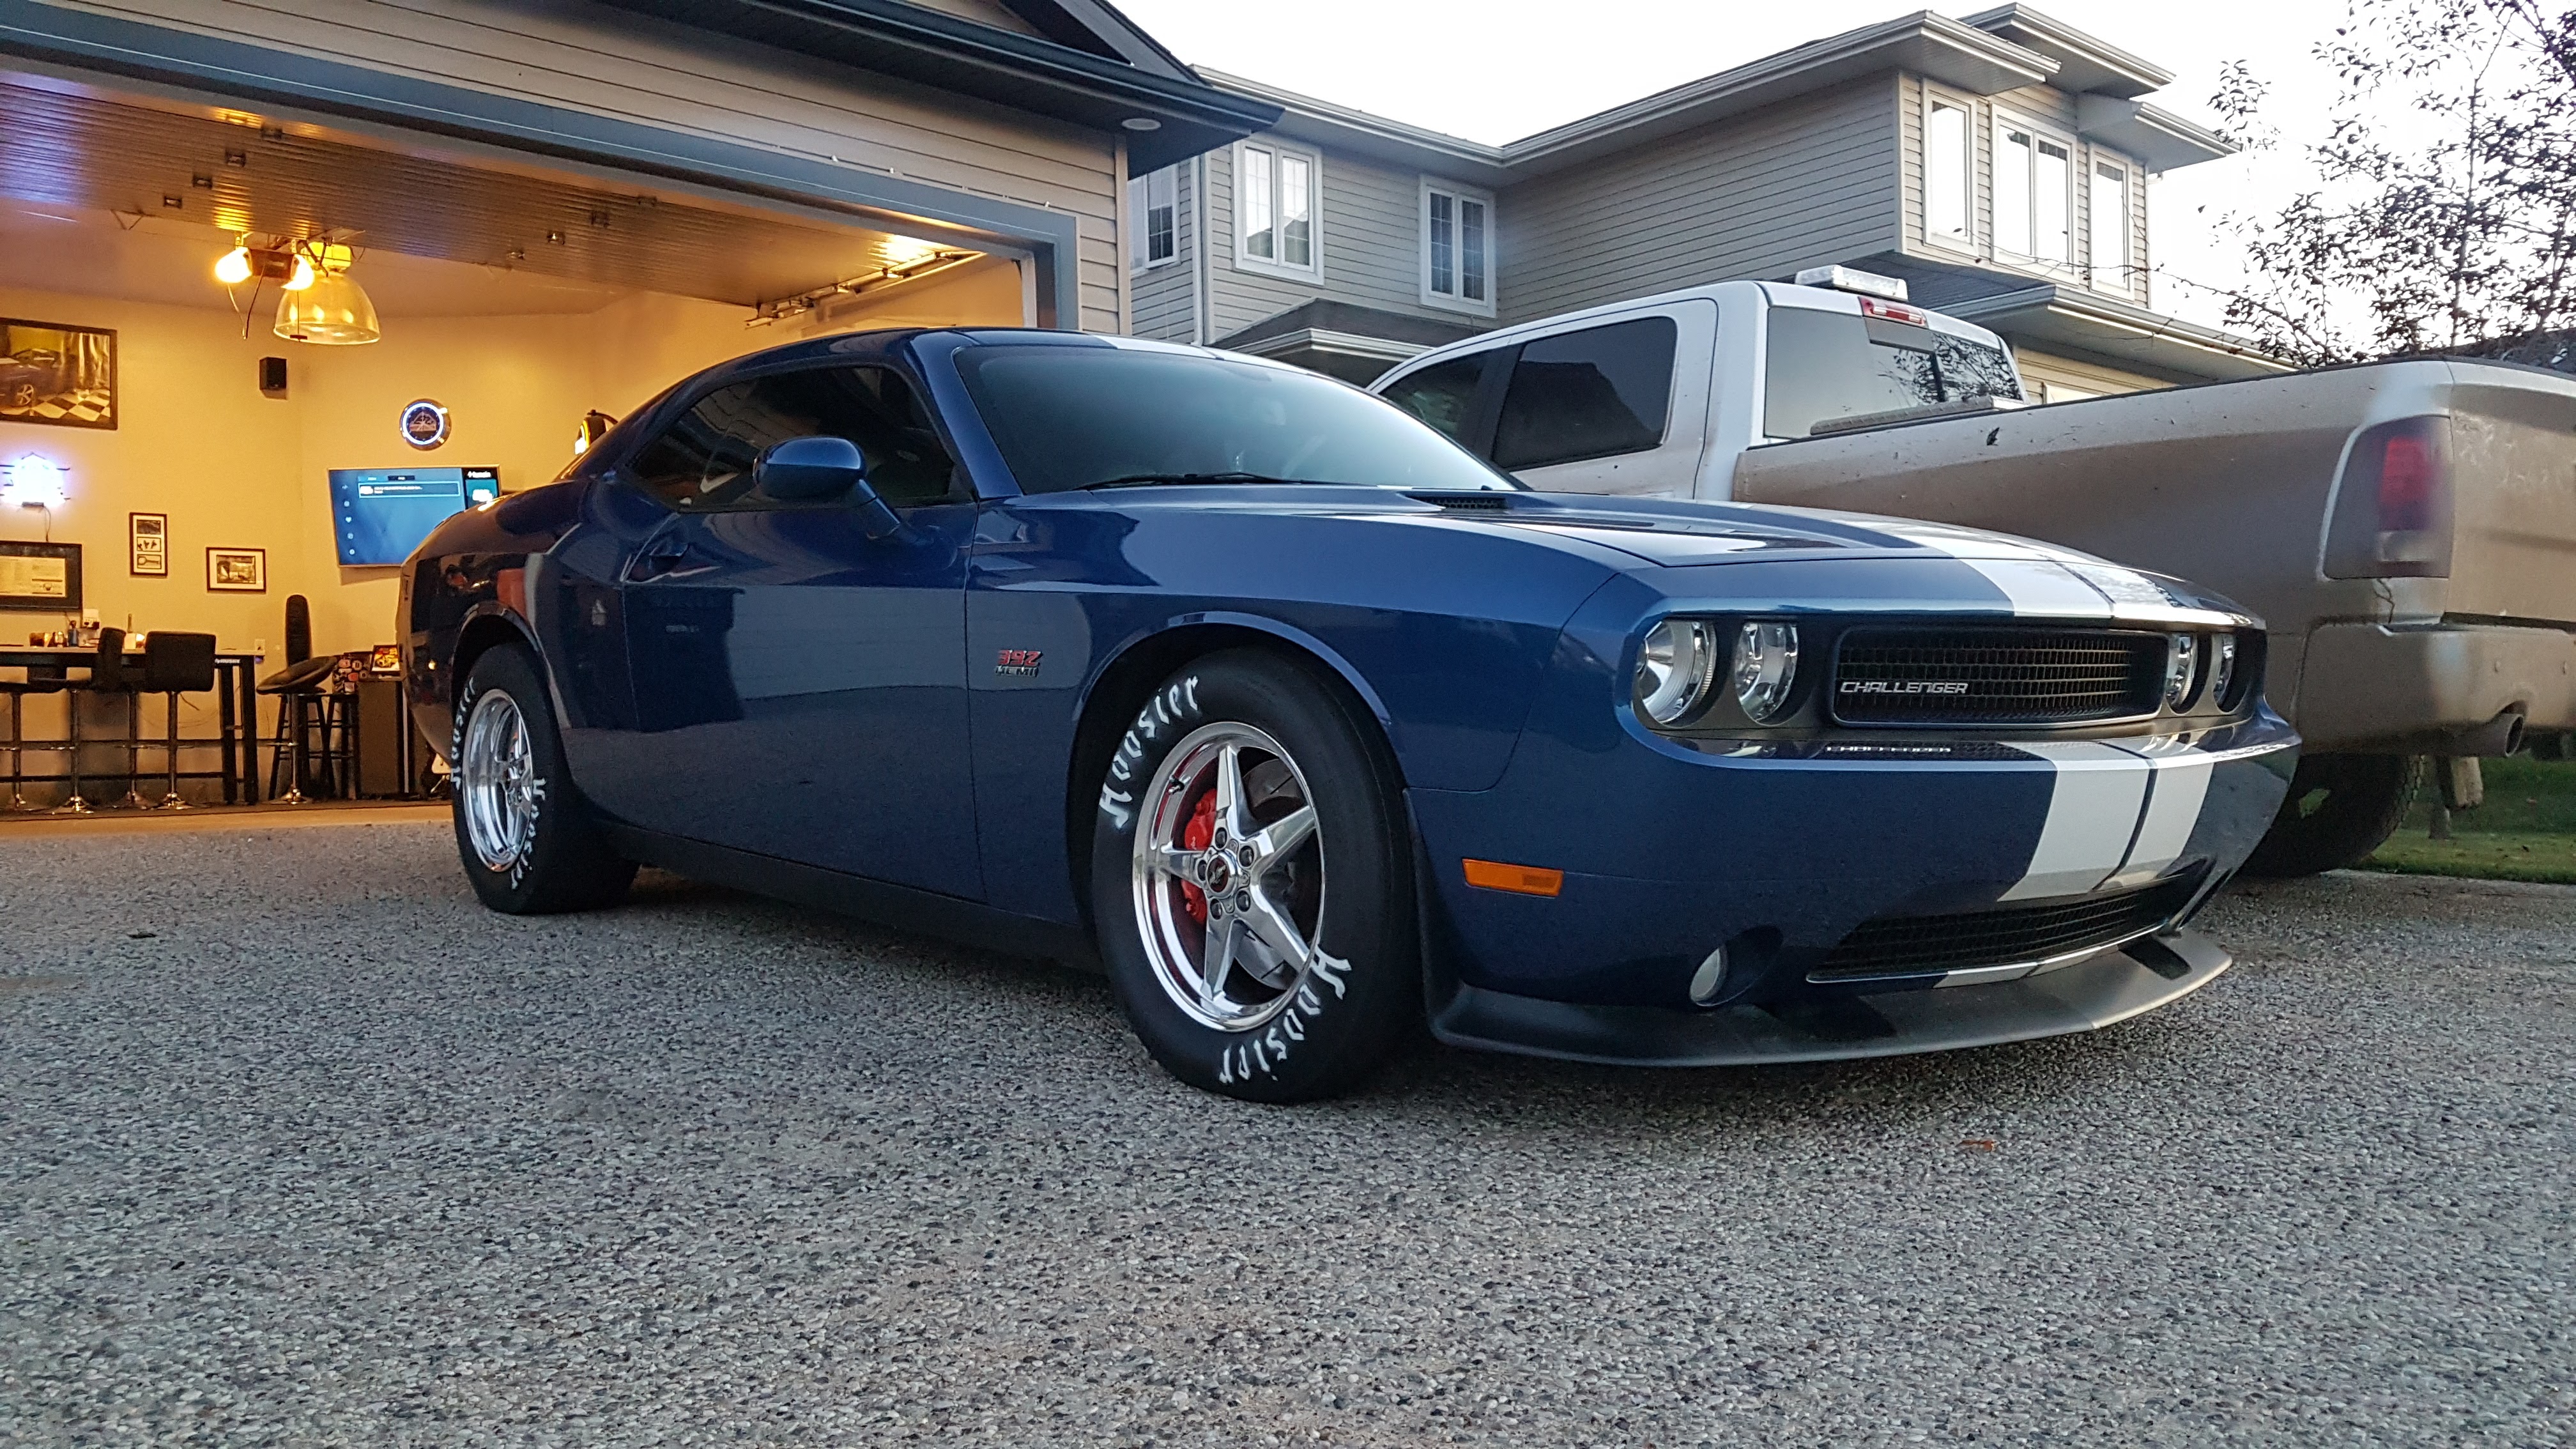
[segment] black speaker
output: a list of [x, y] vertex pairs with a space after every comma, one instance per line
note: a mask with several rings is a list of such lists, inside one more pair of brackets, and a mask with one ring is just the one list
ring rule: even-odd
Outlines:
[[285, 616], [285, 638], [286, 664], [300, 663], [312, 657], [312, 635], [309, 602], [305, 596], [298, 594], [287, 597]]
[[264, 394], [272, 397], [281, 398], [286, 397], [288, 385], [287, 361], [284, 357], [272, 357], [259, 358], [259, 387]]

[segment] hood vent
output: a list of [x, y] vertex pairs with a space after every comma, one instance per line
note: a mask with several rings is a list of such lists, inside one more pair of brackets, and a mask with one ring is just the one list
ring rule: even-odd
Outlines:
[[1480, 491], [1407, 493], [1407, 497], [1450, 511], [1473, 512], [1504, 512], [1509, 510], [1508, 494], [1498, 491]]

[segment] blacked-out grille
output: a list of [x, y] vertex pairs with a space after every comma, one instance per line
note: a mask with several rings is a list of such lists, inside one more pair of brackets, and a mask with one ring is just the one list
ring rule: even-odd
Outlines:
[[1848, 631], [1840, 639], [1830, 697], [1834, 716], [1846, 724], [2042, 725], [2082, 723], [2152, 713], [2161, 699], [2167, 644], [2161, 633], [2094, 629], [1977, 629], [1863, 628]]
[[2026, 963], [2110, 944], [2148, 932], [2182, 910], [2198, 885], [2198, 871], [2128, 891], [2051, 900], [1950, 915], [1888, 918], [1867, 922], [1852, 931], [1808, 977], [1823, 982], [1938, 972], [1975, 967]]

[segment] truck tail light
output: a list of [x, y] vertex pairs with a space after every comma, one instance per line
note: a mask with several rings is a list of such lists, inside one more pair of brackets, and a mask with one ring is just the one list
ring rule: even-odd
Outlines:
[[2452, 492], [2450, 476], [2449, 419], [2438, 415], [2395, 420], [2366, 429], [2351, 447], [2336, 498], [2323, 572], [2334, 578], [2399, 577], [2448, 577], [2452, 550]]

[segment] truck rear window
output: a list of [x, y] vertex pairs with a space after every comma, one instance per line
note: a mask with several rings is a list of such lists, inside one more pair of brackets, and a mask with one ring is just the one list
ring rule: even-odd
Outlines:
[[1926, 328], [1807, 308], [1775, 307], [1769, 311], [1765, 376], [1764, 434], [1775, 438], [1805, 438], [1823, 421], [1959, 401], [1984, 396], [2020, 401], [2023, 396], [2012, 362], [2000, 348]]

